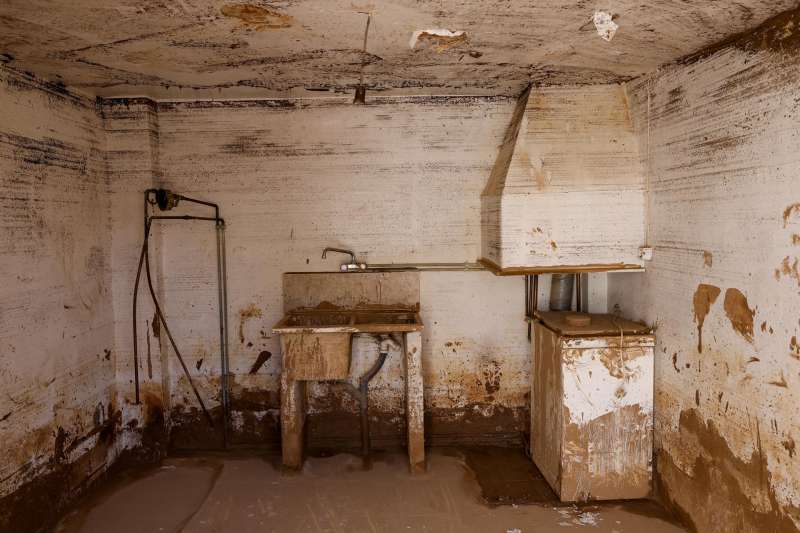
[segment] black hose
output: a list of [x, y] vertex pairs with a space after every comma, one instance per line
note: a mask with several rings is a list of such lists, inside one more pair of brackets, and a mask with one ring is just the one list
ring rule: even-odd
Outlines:
[[374, 364], [359, 380], [360, 413], [361, 417], [362, 455], [364, 458], [368, 458], [370, 454], [370, 438], [368, 408], [368, 389], [369, 383], [377, 374], [381, 369], [387, 358], [389, 352], [379, 352], [379, 356]]
[[[148, 204], [159, 205], [162, 210], [171, 209], [174, 205], [167, 208], [157, 201], [158, 193], [169, 192], [161, 189], [147, 189], [144, 193], [144, 237], [135, 282], [133, 300], [133, 347], [135, 390], [135, 403], [140, 404], [140, 397], [137, 318], [138, 290], [141, 277], [142, 265], [145, 267], [149, 291], [154, 304], [158, 320], [162, 324], [186, 377], [209, 424], [213, 428], [213, 420], [199, 393], [167, 324], [154, 291], [149, 263], [149, 253], [148, 248], [150, 229], [153, 220], [190, 220], [215, 221], [218, 227], [224, 228], [224, 220], [219, 217], [219, 208], [217, 204], [175, 194], [181, 200], [214, 208], [215, 217], [203, 217], [187, 215], [149, 215]], [[223, 360], [222, 398], [223, 405], [224, 445], [227, 449], [227, 423], [229, 406], [227, 400], [227, 342], [226, 338], [227, 328], [227, 315], [221, 307], [221, 352]], [[222, 260], [222, 270], [217, 274], [226, 278], [224, 271], [224, 254]], [[221, 304], [226, 308], [226, 297]], [[156, 201], [151, 200], [152, 195], [156, 195]], [[222, 248], [224, 253], [224, 235]]]
[[138, 358], [138, 343], [137, 320], [137, 306], [138, 292], [141, 273], [147, 246], [147, 236], [145, 236], [140, 255], [135, 282], [133, 297], [133, 345], [135, 389], [135, 403], [140, 405], [140, 395], [139, 376], [138, 369], [139, 365]]
[[145, 220], [145, 234], [136, 277], [133, 302], [134, 366], [136, 404], [140, 403], [140, 393], [138, 371], [138, 350], [137, 311], [138, 289], [141, 276], [142, 264], [144, 264], [149, 291], [155, 307], [157, 317], [162, 324], [190, 385], [205, 416], [212, 428], [214, 427], [213, 420], [204, 403], [197, 389], [181, 354], [170, 331], [162, 312], [152, 284], [148, 248], [150, 229], [150, 222]]

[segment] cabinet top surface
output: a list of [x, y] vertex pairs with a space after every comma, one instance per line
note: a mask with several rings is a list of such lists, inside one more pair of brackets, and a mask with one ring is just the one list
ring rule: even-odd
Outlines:
[[612, 315], [608, 314], [592, 314], [571, 312], [541, 311], [536, 314], [537, 319], [546, 327], [561, 335], [570, 336], [610, 336], [623, 334], [628, 335], [648, 335], [653, 332], [647, 325]]

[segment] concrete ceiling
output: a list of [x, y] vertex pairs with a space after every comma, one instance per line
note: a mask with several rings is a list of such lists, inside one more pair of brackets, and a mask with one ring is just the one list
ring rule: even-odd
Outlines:
[[[768, 18], [796, 6], [798, 0], [662, 0], [647, 2], [640, 0], [293, 0], [269, 2], [248, 0], [3, 0], [0, 6], [0, 60], [13, 68], [99, 96], [147, 96], [160, 99], [191, 98], [302, 96], [316, 91], [351, 92], [362, 80], [370, 91], [380, 90], [387, 94], [518, 94], [527, 83], [560, 84], [616, 82], [627, 80], [736, 34], [755, 27]], [[601, 38], [592, 20], [596, 9], [611, 13], [619, 29], [611, 42]], [[454, 34], [444, 37], [428, 30], [449, 30]], [[362, 50], [368, 16], [369, 24], [366, 52]]]

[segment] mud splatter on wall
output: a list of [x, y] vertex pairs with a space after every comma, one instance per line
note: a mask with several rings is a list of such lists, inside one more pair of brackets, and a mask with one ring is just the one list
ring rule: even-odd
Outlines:
[[[800, 62], [795, 48], [760, 46], [779, 38], [788, 45], [797, 31], [796, 14], [746, 39], [629, 84], [629, 94], [650, 185], [648, 212], [649, 245], [656, 249], [646, 274], [611, 275], [609, 303], [619, 303], [624, 312], [658, 325], [656, 384], [656, 451], [660, 494], [700, 531], [797, 531], [800, 526], [800, 470], [794, 448], [800, 420], [797, 409], [800, 363], [791, 353], [793, 340], [799, 333], [800, 294], [790, 272], [799, 251], [793, 241], [792, 206], [800, 200], [800, 138], [796, 133], [800, 117]], [[703, 330], [702, 355], [693, 334], [693, 322]], [[697, 261], [698, 250], [713, 253], [713, 264]], [[720, 289], [694, 292], [702, 282]]]
[[[0, 67], [0, 194], [0, 392], [0, 531], [36, 530], [50, 517], [48, 510], [60, 509], [83, 485], [99, 475], [116, 455], [114, 436], [120, 421], [115, 396], [114, 332], [111, 299], [111, 279], [109, 205], [103, 162], [103, 136], [95, 101], [76, 97], [27, 77], [13, 74]], [[15, 514], [14, 528], [9, 523], [12, 510]]]
[[698, 335], [698, 343], [697, 348], [698, 352], [703, 352], [702, 335], [703, 325], [712, 305], [715, 303], [721, 291], [718, 287], [706, 284], [699, 284], [695, 292], [693, 298], [694, 319], [697, 325]]

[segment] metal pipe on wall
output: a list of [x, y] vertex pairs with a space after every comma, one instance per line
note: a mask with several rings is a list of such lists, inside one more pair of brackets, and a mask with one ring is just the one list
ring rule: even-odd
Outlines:
[[525, 282], [526, 302], [525, 315], [528, 320], [527, 335], [528, 340], [531, 341], [532, 337], [532, 323], [538, 309], [538, 287], [539, 275], [525, 275]]
[[575, 278], [574, 274], [553, 274], [551, 279], [550, 296], [550, 301], [549, 308], [553, 311], [570, 311], [572, 307], [572, 303], [574, 283]]
[[221, 382], [221, 400], [223, 416], [223, 447], [227, 449], [229, 442], [229, 414], [230, 410], [229, 387], [228, 331], [227, 318], [227, 278], [225, 244], [225, 223], [220, 219], [217, 223], [217, 258], [219, 313]]
[[[147, 189], [144, 193], [144, 237], [134, 289], [133, 304], [133, 350], [136, 403], [140, 402], [138, 363], [137, 307], [139, 283], [143, 264], [145, 268], [149, 291], [155, 307], [157, 316], [166, 333], [190, 385], [209, 423], [213, 427], [213, 421], [196, 387], [163, 315], [153, 287], [149, 266], [148, 245], [150, 230], [153, 220], [194, 220], [215, 222], [217, 242], [217, 267], [219, 310], [221, 385], [221, 399], [223, 418], [223, 446], [227, 448], [230, 404], [229, 399], [228, 319], [227, 306], [227, 280], [224, 221], [219, 215], [219, 208], [217, 204], [179, 195], [163, 189]], [[157, 205], [162, 211], [171, 209], [177, 206], [180, 200], [214, 208], [215, 217], [205, 217], [186, 215], [149, 215], [148, 204]]]

